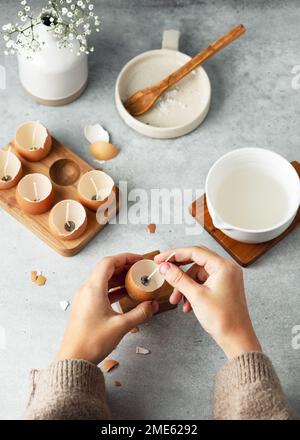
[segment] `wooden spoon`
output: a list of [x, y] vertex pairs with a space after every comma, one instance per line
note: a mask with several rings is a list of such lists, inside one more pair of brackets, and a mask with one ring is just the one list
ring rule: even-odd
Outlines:
[[140, 90], [131, 95], [123, 104], [129, 113], [134, 116], [142, 115], [149, 110], [163, 93], [209, 58], [224, 48], [244, 33], [246, 30], [243, 24], [239, 24], [214, 42], [170, 75], [161, 81], [149, 87]]

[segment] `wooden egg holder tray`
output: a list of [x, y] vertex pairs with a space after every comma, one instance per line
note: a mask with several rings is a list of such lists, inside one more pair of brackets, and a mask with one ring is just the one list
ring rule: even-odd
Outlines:
[[[65, 199], [71, 199], [79, 201], [77, 193], [77, 184], [80, 177], [87, 172], [95, 169], [68, 148], [54, 138], [52, 138], [52, 149], [47, 157], [38, 162], [30, 162], [19, 155], [15, 150], [13, 141], [3, 148], [6, 150], [11, 146], [11, 151], [22, 161], [23, 175], [31, 173], [40, 173], [45, 175], [51, 179], [55, 192], [55, 203]], [[78, 238], [74, 240], [65, 241], [55, 237], [51, 234], [48, 221], [50, 211], [40, 215], [30, 215], [21, 210], [17, 203], [15, 195], [16, 191], [16, 186], [10, 189], [0, 191], [0, 206], [11, 215], [30, 230], [48, 245], [60, 254], [67, 257], [75, 255], [83, 249], [105, 226], [97, 222], [96, 213], [86, 208], [87, 218], [88, 223], [85, 232]], [[119, 196], [117, 190], [117, 201], [115, 209], [110, 214], [110, 218], [116, 215], [119, 209]]]
[[[176, 308], [176, 306], [169, 303], [169, 298], [174, 288], [165, 281], [161, 288], [157, 291], [157, 295], [155, 299], [159, 302], [160, 306], [157, 313], [167, 311]], [[124, 286], [124, 292], [125, 296], [120, 299], [119, 302], [120, 308], [123, 313], [125, 313], [131, 310], [139, 304], [139, 302], [134, 300], [128, 296], [128, 295], [126, 290]], [[160, 253], [159, 249], [150, 253], [143, 255], [144, 259], [149, 259], [153, 260], [155, 256]], [[128, 271], [130, 267], [129, 265]]]
[[[214, 226], [207, 207], [205, 193], [201, 197], [193, 202], [190, 208], [190, 212], [211, 236], [242, 266], [246, 267], [253, 263], [275, 245], [290, 233], [294, 228], [300, 224], [300, 208], [294, 220], [287, 230], [285, 231], [279, 236], [267, 242], [258, 244], [251, 244], [238, 242], [227, 236], [220, 230]], [[300, 163], [293, 161], [291, 163], [296, 170], [300, 178]]]

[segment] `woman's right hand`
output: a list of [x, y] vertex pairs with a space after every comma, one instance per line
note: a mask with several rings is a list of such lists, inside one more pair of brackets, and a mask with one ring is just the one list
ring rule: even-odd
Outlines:
[[[187, 312], [192, 309], [203, 328], [211, 335], [230, 360], [243, 352], [256, 351], [262, 351], [261, 347], [252, 325], [248, 310], [245, 294], [242, 269], [235, 262], [225, 259], [204, 247], [174, 248], [175, 255], [168, 263], [164, 262], [172, 251], [161, 253], [155, 257], [155, 262], [160, 265], [160, 272], [169, 284], [173, 286], [174, 290], [170, 298], [171, 304], [177, 304], [184, 298], [183, 312]], [[178, 266], [194, 263], [187, 272], [182, 271]]]

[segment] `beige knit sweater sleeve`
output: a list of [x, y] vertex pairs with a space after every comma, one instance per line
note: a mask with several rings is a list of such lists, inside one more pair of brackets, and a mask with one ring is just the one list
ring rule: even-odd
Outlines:
[[[78, 360], [64, 360], [52, 364], [45, 370], [32, 372], [32, 389], [25, 415], [25, 419], [89, 419], [102, 420], [110, 418], [109, 411], [106, 403], [104, 379], [101, 370], [89, 362]], [[225, 365], [216, 376], [214, 400], [214, 418], [219, 419], [287, 419], [295, 417], [285, 397], [276, 374], [269, 359], [263, 353], [245, 353]]]
[[109, 410], [106, 402], [104, 378], [100, 369], [93, 364], [82, 360], [64, 360], [52, 364], [45, 370], [33, 370], [31, 373], [31, 393], [24, 417], [25, 419], [72, 420], [87, 420], [91, 419], [96, 420], [105, 420], [110, 418]]
[[215, 380], [214, 405], [214, 419], [220, 419], [294, 419], [296, 416], [290, 406], [283, 391], [276, 373], [269, 358], [262, 353], [254, 352], [243, 354], [226, 364], [218, 373]]

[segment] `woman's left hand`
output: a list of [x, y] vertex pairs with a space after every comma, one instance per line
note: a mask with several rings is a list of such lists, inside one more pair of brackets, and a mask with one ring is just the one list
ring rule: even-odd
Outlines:
[[76, 293], [73, 303], [70, 318], [56, 360], [73, 359], [82, 359], [97, 364], [107, 357], [119, 343], [125, 334], [129, 332], [135, 326], [144, 322], [150, 318], [158, 311], [159, 305], [156, 301], [144, 301], [126, 314], [117, 313], [110, 305], [126, 294], [125, 288], [109, 294], [109, 289], [124, 284], [126, 273], [131, 265], [143, 257], [139, 255], [126, 253], [103, 258], [91, 273], [85, 283]]

